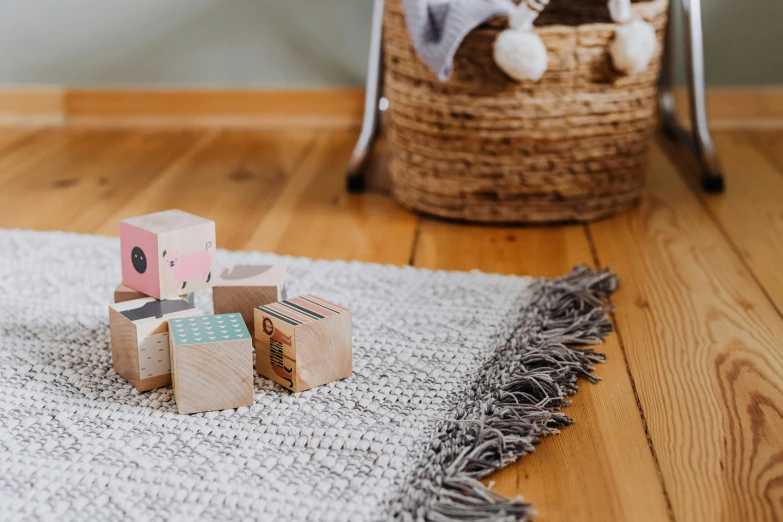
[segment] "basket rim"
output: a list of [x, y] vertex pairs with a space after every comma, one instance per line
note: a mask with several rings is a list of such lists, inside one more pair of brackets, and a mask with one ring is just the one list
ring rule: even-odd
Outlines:
[[[610, 30], [624, 24], [613, 22], [592, 22], [575, 25], [561, 24], [550, 24], [538, 26], [534, 26], [534, 31], [539, 34], [554, 33], [575, 33], [604, 30]], [[643, 0], [631, 4], [632, 13], [644, 19], [649, 20], [659, 16], [668, 9], [670, 0]], [[502, 27], [500, 20], [504, 20], [506, 16], [497, 16], [485, 22], [474, 28], [471, 32], [495, 32], [505, 30], [505, 21]], [[400, 13], [404, 16], [404, 12]]]

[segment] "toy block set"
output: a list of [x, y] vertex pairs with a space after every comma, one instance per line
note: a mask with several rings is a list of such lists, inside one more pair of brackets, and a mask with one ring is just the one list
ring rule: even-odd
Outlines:
[[[122, 283], [114, 290], [114, 304], [108, 305], [113, 368], [141, 393], [171, 384], [178, 412], [184, 414], [253, 406], [254, 400], [253, 344], [256, 349], [256, 372], [295, 393], [350, 376], [352, 372], [352, 331], [350, 311], [313, 295], [289, 298], [286, 294], [286, 270], [284, 266], [238, 265], [218, 270], [215, 263], [216, 241], [214, 222], [179, 210], [168, 210], [124, 220], [120, 224]], [[214, 315], [205, 315], [194, 305], [196, 292], [208, 289], [213, 293]]]

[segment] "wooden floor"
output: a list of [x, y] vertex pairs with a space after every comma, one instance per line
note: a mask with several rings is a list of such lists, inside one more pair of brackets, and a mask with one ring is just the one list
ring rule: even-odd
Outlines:
[[241, 130], [0, 130], [0, 226], [117, 235], [119, 219], [163, 209], [179, 208], [215, 219], [220, 247], [448, 269], [555, 276], [580, 263], [611, 268], [620, 275], [621, 288], [615, 296], [617, 333], [602, 347], [609, 359], [596, 371], [604, 380], [595, 386], [584, 383], [567, 412], [577, 421], [560, 435], [545, 440], [532, 455], [497, 474], [495, 489], [507, 495], [521, 494], [537, 508], [540, 521], [783, 521], [783, 133], [719, 133], [716, 142], [727, 173], [728, 193], [707, 197], [693, 188], [687, 162], [661, 141], [654, 147], [647, 194], [641, 207], [632, 213], [592, 225], [549, 228], [487, 228], [445, 223], [412, 215], [381, 193], [351, 196], [343, 191], [343, 170], [356, 137], [356, 132], [304, 130], [263, 131]]

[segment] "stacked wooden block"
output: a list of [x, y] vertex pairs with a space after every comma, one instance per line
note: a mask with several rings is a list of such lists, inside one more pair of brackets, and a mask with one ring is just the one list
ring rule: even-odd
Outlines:
[[168, 319], [201, 315], [200, 311], [191, 304], [179, 298], [160, 300], [152, 298], [141, 298], [114, 304], [109, 306], [113, 366], [116, 372], [125, 378], [139, 391], [145, 391], [171, 384]]
[[[285, 290], [286, 267], [240, 265], [217, 271], [215, 263], [215, 222], [177, 210], [169, 210], [121, 221], [120, 230], [123, 281], [114, 292], [115, 303], [109, 306], [113, 368], [140, 392], [172, 384], [178, 411], [182, 414], [252, 406], [254, 398], [252, 357], [253, 337], [257, 340], [256, 368], [258, 373], [294, 391], [301, 391], [351, 375], [351, 316], [348, 310], [311, 295], [288, 299]], [[205, 316], [194, 306], [194, 292], [212, 288], [215, 315]]]

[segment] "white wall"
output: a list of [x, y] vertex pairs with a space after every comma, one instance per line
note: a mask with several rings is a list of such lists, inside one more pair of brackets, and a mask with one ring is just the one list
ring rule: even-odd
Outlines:
[[[0, 84], [34, 84], [49, 83], [79, 86], [119, 86], [132, 85], [222, 87], [351, 86], [363, 83], [373, 0], [0, 0]], [[783, 0], [704, 0], [708, 77], [711, 84], [746, 84], [783, 83], [783, 37], [777, 27], [783, 20]]]

